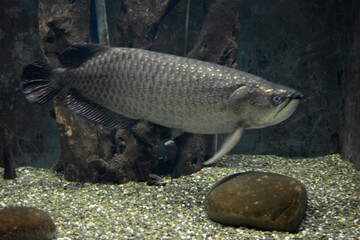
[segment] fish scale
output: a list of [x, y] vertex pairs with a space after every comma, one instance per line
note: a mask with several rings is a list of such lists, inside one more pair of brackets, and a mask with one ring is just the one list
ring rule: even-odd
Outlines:
[[[222, 87], [216, 79], [216, 75], [224, 75], [217, 71], [213, 72], [212, 64], [203, 62], [202, 66], [199, 66], [190, 59], [184, 58], [177, 58], [170, 56], [168, 60], [163, 56], [157, 56], [157, 61], [150, 59], [149, 52], [139, 50], [135, 51], [130, 49], [121, 49], [110, 54], [106, 52], [97, 58], [90, 60], [82, 67], [73, 73], [69, 73], [69, 77], [73, 86], [78, 89], [79, 93], [83, 96], [108, 108], [129, 118], [140, 119], [144, 118], [143, 113], [145, 113], [148, 120], [162, 125], [167, 125], [190, 131], [199, 133], [216, 131], [225, 123], [220, 120], [217, 122], [207, 121], [215, 118], [220, 119], [222, 113], [227, 113], [224, 111], [219, 111], [218, 106], [214, 103], [227, 99], [221, 99], [217, 93]], [[101, 85], [97, 84], [96, 79], [106, 79], [106, 81], [102, 80], [102, 86], [109, 82], [117, 96], [116, 103], [108, 94], [98, 95], [99, 90], [95, 89]], [[188, 76], [180, 74], [182, 71], [187, 72], [189, 68], [194, 70], [191, 81]], [[118, 64], [114, 67], [115, 71], [102, 67], [109, 65], [114, 62]], [[77, 76], [83, 75], [87, 76], [87, 69], [91, 69], [88, 78], [79, 78], [84, 81], [79, 81]], [[159, 71], [155, 72], [151, 69], [158, 69], [164, 65], [163, 72]], [[192, 126], [183, 127], [181, 123], [185, 121]], [[187, 82], [193, 82], [189, 89], [185, 86]], [[101, 73], [109, 78], [102, 78], [96, 73]], [[102, 92], [110, 93], [107, 88], [102, 88]], [[153, 113], [149, 113], [146, 109], [156, 109]], [[215, 76], [207, 78], [210, 73]], [[231, 81], [229, 85], [233, 85], [235, 81]], [[155, 86], [152, 90], [148, 85]], [[91, 84], [84, 82], [89, 80]], [[223, 115], [222, 119], [228, 118]], [[116, 61], [120, 58], [123, 61]], [[178, 63], [173, 63], [175, 59]], [[204, 71], [209, 68], [209, 72]], [[218, 91], [212, 93], [214, 89]], [[158, 97], [153, 96], [158, 93]], [[198, 111], [200, 106], [202, 111]], [[202, 123], [199, 127], [199, 121]], [[136, 65], [131, 63], [136, 62]]]

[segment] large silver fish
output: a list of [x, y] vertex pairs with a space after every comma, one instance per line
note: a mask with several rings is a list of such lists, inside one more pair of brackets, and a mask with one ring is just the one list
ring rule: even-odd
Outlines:
[[68, 92], [65, 104], [68, 108], [83, 117], [96, 123], [121, 128], [129, 127], [137, 121], [141, 119], [170, 128], [179, 129], [186, 132], [201, 134], [214, 134], [231, 133], [219, 151], [209, 160], [204, 164], [209, 164], [214, 162], [230, 151], [240, 138], [245, 129], [261, 128], [273, 125], [285, 120], [295, 111], [299, 101], [303, 96], [300, 92], [265, 80], [254, 75], [219, 65], [192, 59], [139, 49], [125, 48], [114, 48], [91, 44], [70, 46], [59, 58], [63, 68], [54, 68], [44, 62], [35, 62], [25, 67], [22, 77], [22, 90], [30, 102], [44, 103], [64, 89]]

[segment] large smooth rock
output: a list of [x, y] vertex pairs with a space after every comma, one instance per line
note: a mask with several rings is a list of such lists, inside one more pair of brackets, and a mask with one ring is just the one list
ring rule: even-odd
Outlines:
[[56, 228], [54, 223], [50, 216], [44, 211], [31, 207], [11, 207], [0, 210], [0, 240], [34, 240], [51, 239], [55, 237], [56, 232]]
[[297, 230], [304, 216], [306, 207], [307, 197], [306, 190], [303, 184], [295, 179], [285, 176], [273, 173], [257, 172], [254, 171], [235, 174], [228, 177], [215, 184], [208, 194], [205, 201], [205, 209], [210, 219], [226, 225], [254, 227], [263, 230], [275, 230], [293, 232]]

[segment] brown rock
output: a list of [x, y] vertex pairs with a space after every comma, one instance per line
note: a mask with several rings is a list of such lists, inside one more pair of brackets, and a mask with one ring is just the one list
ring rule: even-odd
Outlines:
[[56, 228], [54, 223], [49, 215], [44, 211], [31, 207], [11, 207], [0, 210], [0, 240], [41, 240], [50, 239], [55, 237]]
[[307, 198], [306, 190], [303, 184], [295, 179], [281, 175], [272, 173], [254, 172], [246, 172], [232, 175], [218, 182], [210, 191], [205, 200], [205, 209], [210, 219], [217, 222], [227, 225], [252, 227], [264, 230], [275, 230], [293, 232], [297, 230], [304, 216]]

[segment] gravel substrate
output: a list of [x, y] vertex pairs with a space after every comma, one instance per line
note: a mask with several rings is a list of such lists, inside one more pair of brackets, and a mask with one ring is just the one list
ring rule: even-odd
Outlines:
[[[13, 180], [6, 180], [0, 179], [0, 208], [11, 206], [31, 206], [48, 211], [54, 220], [58, 230], [58, 239], [360, 239], [360, 171], [356, 171], [351, 163], [342, 160], [339, 155], [330, 155], [316, 158], [296, 159], [290, 159], [273, 156], [229, 155], [219, 162], [216, 167], [208, 167], [197, 173], [177, 179], [165, 178], [167, 184], [163, 186], [148, 186], [144, 183], [131, 182], [121, 185], [80, 183], [64, 181], [61, 175], [46, 169], [39, 169], [28, 167], [17, 168], [17, 178]], [[203, 207], [204, 198], [211, 186], [221, 179], [232, 174], [251, 170], [255, 170], [283, 174], [297, 179], [305, 184], [308, 194], [308, 206], [305, 218], [298, 233], [294, 234], [272, 231], [261, 231], [242, 227], [238, 228], [224, 226], [208, 219]], [[4, 170], [0, 167], [0, 177]]]

